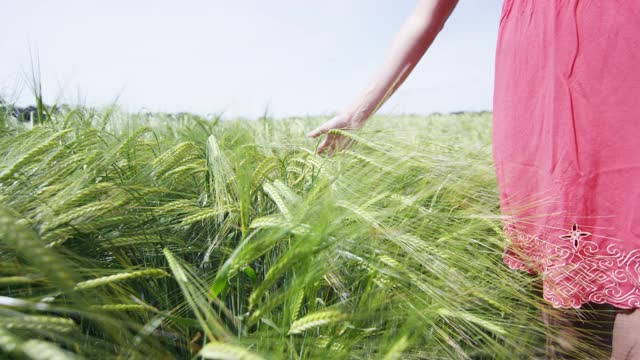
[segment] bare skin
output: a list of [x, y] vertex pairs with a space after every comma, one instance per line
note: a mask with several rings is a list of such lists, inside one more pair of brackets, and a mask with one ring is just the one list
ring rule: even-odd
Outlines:
[[[315, 139], [333, 129], [359, 130], [400, 86], [412, 71], [433, 42], [457, 4], [458, 0], [419, 0], [414, 11], [404, 24], [392, 44], [384, 63], [363, 93], [343, 111], [306, 135]], [[612, 316], [604, 316], [609, 325], [607, 328], [612, 328], [613, 343], [612, 360], [640, 359], [640, 311], [630, 312], [621, 311]], [[326, 152], [330, 155], [348, 146], [350, 140], [340, 135], [328, 134], [318, 147], [318, 155]], [[550, 321], [565, 325], [567, 335], [585, 330], [581, 322], [572, 321], [569, 314], [563, 321], [562, 316], [552, 321], [544, 312], [545, 322]], [[560, 339], [549, 339], [548, 343], [560, 341], [560, 346], [571, 346], [570, 341]], [[610, 326], [613, 318], [615, 318], [614, 325]], [[551, 353], [548, 358], [556, 358]], [[572, 325], [576, 331], [571, 331]], [[553, 350], [552, 345], [548, 350]]]
[[613, 360], [640, 359], [640, 311], [636, 310], [630, 313], [621, 313], [616, 315], [613, 332], [613, 345], [612, 358]]
[[542, 320], [550, 327], [552, 335], [548, 336], [546, 347], [547, 359], [584, 359], [588, 353], [590, 358], [596, 359], [629, 360], [635, 360], [640, 358], [640, 312], [632, 309], [620, 309], [608, 304], [597, 304], [589, 303], [576, 310], [558, 309], [551, 310], [551, 305], [546, 304], [541, 308]]
[[[457, 0], [420, 0], [411, 16], [407, 20], [395, 38], [384, 63], [366, 89], [347, 109], [306, 135], [314, 138], [326, 133], [332, 129], [360, 129], [369, 118], [374, 114], [405, 80], [430, 46], [442, 28], [445, 22], [457, 4]], [[320, 154], [328, 150], [329, 155], [345, 147], [348, 143], [348, 139], [339, 135], [329, 134], [319, 146], [316, 152]]]

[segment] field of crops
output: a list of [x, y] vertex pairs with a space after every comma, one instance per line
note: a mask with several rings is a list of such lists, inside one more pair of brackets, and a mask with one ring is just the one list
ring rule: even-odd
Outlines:
[[541, 353], [545, 331], [536, 307], [540, 300], [531, 294], [531, 276], [509, 270], [501, 261], [503, 242], [496, 184], [491, 159], [491, 113], [374, 118], [360, 133], [343, 133], [357, 140], [353, 147], [330, 158], [315, 155], [316, 142], [303, 135], [324, 119], [269, 119], [225, 121], [183, 114], [125, 114], [115, 110], [78, 109], [61, 110], [39, 126], [17, 121], [7, 113], [0, 114], [0, 349], [5, 357], [40, 359], [64, 358], [179, 359], [407, 359], [512, 359]]

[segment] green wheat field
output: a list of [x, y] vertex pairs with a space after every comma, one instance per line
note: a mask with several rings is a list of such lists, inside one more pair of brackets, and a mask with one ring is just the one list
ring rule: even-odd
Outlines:
[[18, 121], [7, 111], [0, 112], [0, 354], [2, 358], [35, 359], [524, 359], [543, 354], [546, 330], [538, 312], [541, 300], [531, 293], [533, 276], [508, 269], [501, 260], [504, 243], [496, 182], [491, 158], [491, 113], [420, 116], [378, 116], [358, 133], [341, 133], [356, 140], [354, 146], [330, 158], [314, 154], [318, 142], [303, 135], [327, 118], [228, 120], [185, 114], [128, 114], [115, 109], [63, 108], [38, 124]]

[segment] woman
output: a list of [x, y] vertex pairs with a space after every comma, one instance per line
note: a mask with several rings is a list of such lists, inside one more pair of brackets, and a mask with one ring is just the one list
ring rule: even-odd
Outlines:
[[[501, 211], [506, 215], [505, 233], [511, 240], [505, 248], [504, 262], [512, 268], [540, 274], [543, 281], [542, 295], [553, 307], [561, 309], [580, 308], [577, 314], [565, 309], [566, 319], [546, 320], [579, 328], [590, 326], [580, 313], [595, 308], [603, 315], [594, 320], [611, 322], [598, 327], [586, 340], [608, 349], [612, 341], [612, 358], [617, 359], [640, 359], [640, 312], [633, 311], [640, 306], [640, 127], [640, 101], [640, 1], [556, 0], [505, 0], [501, 17], [497, 50], [493, 126], [493, 154], [500, 194]], [[307, 135], [317, 137], [332, 129], [359, 129], [403, 82], [429, 47], [456, 5], [457, 0], [421, 0], [391, 46], [387, 60], [366, 91], [346, 110]], [[346, 146], [347, 139], [330, 133], [319, 145], [318, 152], [335, 152]]]

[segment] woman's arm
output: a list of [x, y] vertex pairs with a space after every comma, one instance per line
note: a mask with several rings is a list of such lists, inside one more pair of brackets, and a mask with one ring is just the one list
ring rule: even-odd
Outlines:
[[[317, 137], [332, 129], [359, 129], [374, 114], [405, 80], [417, 64], [434, 40], [458, 2], [457, 0], [420, 0], [413, 13], [405, 23], [396, 37], [387, 56], [386, 61], [365, 91], [343, 112], [306, 135], [310, 137]], [[328, 149], [330, 154], [339, 149], [345, 144], [346, 139], [330, 134], [318, 148], [318, 154]]]

